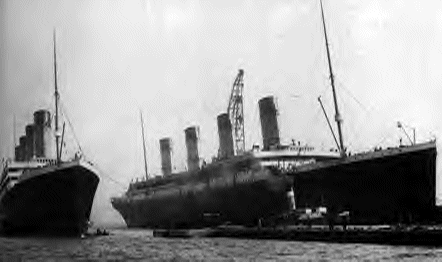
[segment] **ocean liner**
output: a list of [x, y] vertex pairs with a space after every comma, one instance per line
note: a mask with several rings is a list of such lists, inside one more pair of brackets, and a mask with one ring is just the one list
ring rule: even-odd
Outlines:
[[[435, 139], [430, 141], [418, 144], [406, 134], [410, 141], [410, 145], [403, 145], [401, 140], [399, 147], [383, 149], [377, 146], [372, 152], [351, 155], [346, 151], [342, 130], [342, 120], [338, 106], [324, 16], [321, 0], [321, 12], [331, 85], [334, 99], [335, 119], [337, 124], [338, 138], [336, 138], [324, 109], [326, 118], [340, 154], [342, 158], [322, 163], [310, 163], [304, 166], [292, 167], [280, 174], [294, 178], [294, 197], [298, 206], [305, 207], [325, 206], [331, 217], [338, 217], [339, 213], [348, 212], [350, 217], [350, 222], [354, 224], [430, 223], [440, 220], [440, 211], [436, 206], [436, 162], [437, 152]], [[403, 128], [399, 121], [398, 127]], [[322, 106], [320, 98], [318, 99]]]
[[435, 186], [436, 141], [384, 149], [379, 148], [367, 153], [350, 155], [344, 146], [340, 116], [337, 102], [323, 11], [321, 1], [321, 17], [323, 23], [331, 85], [333, 93], [338, 133], [336, 137], [326, 114], [327, 121], [335, 139], [337, 150], [331, 152], [319, 151], [312, 147], [294, 142], [290, 145], [282, 145], [280, 141], [276, 108], [273, 97], [265, 97], [259, 101], [263, 146], [261, 150], [255, 147], [249, 151], [244, 151], [244, 134], [242, 98], [243, 86], [242, 78], [244, 71], [240, 70], [234, 83], [227, 112], [218, 116], [217, 120], [220, 146], [217, 159], [213, 159], [211, 164], [200, 163], [198, 152], [198, 127], [189, 127], [185, 131], [188, 171], [172, 174], [171, 169], [171, 139], [165, 138], [160, 140], [160, 146], [163, 176], [151, 178], [147, 176], [144, 180], [131, 183], [125, 195], [111, 199], [112, 205], [122, 215], [128, 227], [171, 228], [195, 228], [226, 223], [241, 225], [255, 225], [260, 221], [270, 220], [281, 216], [288, 217], [292, 214], [310, 215], [313, 209], [319, 210], [330, 220], [338, 220], [340, 214], [346, 214], [352, 224], [377, 224], [407, 222], [430, 222], [436, 220]]
[[[288, 209], [291, 203], [287, 195], [293, 182], [291, 177], [279, 174], [274, 167], [278, 165], [300, 165], [310, 162], [320, 162], [339, 158], [336, 152], [322, 152], [310, 146], [297, 144], [285, 145], [279, 145], [279, 134], [276, 115], [276, 109], [273, 97], [267, 97], [260, 100], [262, 130], [264, 135], [264, 142], [265, 152], [257, 150], [235, 154], [232, 137], [232, 128], [228, 113], [217, 116], [220, 141], [219, 156], [209, 164], [201, 163], [198, 153], [199, 128], [195, 126], [188, 127], [185, 131], [185, 137], [188, 156], [187, 161], [188, 171], [177, 173], [171, 173], [171, 138], [164, 138], [160, 140], [160, 146], [163, 176], [148, 177], [147, 172], [144, 180], [131, 183], [128, 190], [123, 196], [111, 198], [111, 202], [114, 208], [119, 211], [126, 223], [130, 227], [167, 228], [171, 227], [182, 228], [196, 228], [209, 225], [223, 221], [229, 221], [236, 224], [254, 225], [259, 218], [276, 215]], [[278, 145], [271, 143], [277, 141]]]
[[53, 132], [50, 112], [46, 110], [39, 110], [34, 113], [34, 120], [32, 124], [26, 126], [26, 135], [20, 137], [20, 143], [15, 148], [15, 157], [13, 161], [7, 160], [2, 163], [3, 170], [0, 177], [0, 232], [7, 234], [25, 234], [34, 233], [72, 235], [80, 235], [87, 230], [94, 196], [99, 182], [99, 178], [96, 171], [91, 163], [87, 161], [78, 153], [71, 159], [62, 161], [62, 157], [65, 124], [61, 135], [58, 120], [59, 94], [57, 86], [56, 37], [54, 30], [54, 69], [55, 91], [55, 154], [54, 149]]

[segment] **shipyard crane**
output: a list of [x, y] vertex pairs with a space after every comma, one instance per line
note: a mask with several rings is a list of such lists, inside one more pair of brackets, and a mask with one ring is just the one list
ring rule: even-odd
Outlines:
[[244, 127], [243, 97], [243, 90], [244, 86], [243, 81], [244, 69], [239, 69], [238, 75], [237, 75], [233, 85], [231, 94], [228, 105], [227, 112], [229, 116], [230, 121], [233, 127], [234, 143], [235, 155], [241, 155], [245, 150]]

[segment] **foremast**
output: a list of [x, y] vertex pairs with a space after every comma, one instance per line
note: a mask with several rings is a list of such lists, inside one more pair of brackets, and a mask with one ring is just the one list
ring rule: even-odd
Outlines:
[[336, 93], [335, 89], [334, 78], [331, 62], [329, 47], [327, 35], [326, 30], [324, 14], [323, 9], [322, 0], [320, 0], [321, 10], [322, 20], [323, 24], [324, 32], [326, 47], [328, 63], [329, 70], [330, 76], [330, 80], [332, 88], [334, 102], [335, 112], [335, 120], [337, 124], [339, 140], [339, 149], [341, 157], [346, 157], [342, 131], [342, 118], [339, 112]]
[[54, 48], [53, 53], [54, 51], [54, 82], [55, 90], [54, 94], [55, 98], [55, 128], [56, 148], [56, 162], [58, 166], [60, 163], [60, 158], [61, 154], [59, 146], [59, 138], [60, 138], [58, 122], [58, 110], [59, 94], [58, 90], [57, 73], [56, 49], [56, 31], [54, 28], [53, 36]]

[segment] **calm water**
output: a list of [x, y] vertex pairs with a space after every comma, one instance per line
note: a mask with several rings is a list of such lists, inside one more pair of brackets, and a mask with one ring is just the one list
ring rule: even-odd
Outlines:
[[263, 240], [244, 240], [219, 238], [211, 239], [178, 239], [152, 238], [152, 231], [144, 230], [113, 229], [110, 236], [95, 237], [84, 239], [27, 237], [0, 238], [0, 261], [266, 261], [333, 260], [337, 261], [348, 260], [398, 260], [421, 261], [442, 261], [442, 248], [410, 247], [357, 244], [334, 244], [311, 242], [298, 242]]

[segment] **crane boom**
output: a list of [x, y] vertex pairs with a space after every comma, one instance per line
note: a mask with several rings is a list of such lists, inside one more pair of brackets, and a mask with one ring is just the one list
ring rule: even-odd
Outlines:
[[233, 127], [234, 142], [235, 154], [237, 155], [242, 154], [245, 150], [244, 127], [244, 121], [243, 98], [243, 90], [244, 86], [243, 81], [244, 70], [240, 68], [238, 74], [234, 82], [227, 110], [228, 115]]

